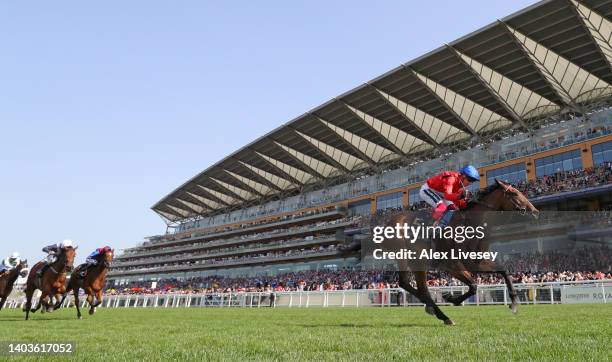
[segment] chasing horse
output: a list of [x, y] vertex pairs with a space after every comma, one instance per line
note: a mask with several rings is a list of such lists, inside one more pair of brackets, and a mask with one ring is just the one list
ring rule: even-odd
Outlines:
[[[49, 253], [46, 260], [39, 262], [33, 266], [26, 283], [26, 302], [24, 309], [26, 315], [25, 319], [28, 320], [30, 312], [35, 312], [42, 307], [42, 311], [52, 311], [53, 307], [50, 302], [53, 296], [57, 301], [65, 292], [66, 274], [72, 270], [74, 261], [78, 247], [73, 247], [72, 242], [68, 240], [46, 247], [42, 250]], [[41, 290], [41, 295], [36, 308], [32, 309], [32, 301], [33, 295], [36, 290]]]
[[28, 272], [28, 267], [27, 260], [18, 260], [17, 265], [12, 268], [7, 270], [0, 274], [0, 310], [2, 309], [8, 297], [12, 291], [16, 280], [20, 277], [25, 277]]
[[77, 311], [77, 315], [78, 319], [82, 319], [82, 315], [80, 309], [79, 294], [79, 290], [83, 289], [87, 296], [86, 300], [90, 306], [89, 315], [93, 315], [96, 311], [96, 307], [102, 303], [102, 292], [106, 279], [106, 275], [112, 263], [114, 252], [108, 245], [98, 249], [88, 256], [86, 263], [80, 265], [73, 271], [62, 299], [55, 305], [55, 309], [61, 307], [69, 292], [72, 291], [74, 296], [74, 301]]

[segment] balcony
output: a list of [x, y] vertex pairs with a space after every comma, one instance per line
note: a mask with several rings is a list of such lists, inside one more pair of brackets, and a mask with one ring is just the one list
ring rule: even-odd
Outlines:
[[278, 232], [273, 232], [248, 238], [238, 238], [214, 241], [207, 242], [200, 245], [191, 245], [169, 248], [158, 249], [149, 251], [131, 253], [118, 256], [116, 260], [139, 258], [146, 256], [162, 255], [183, 253], [189, 251], [196, 251], [242, 244], [270, 240], [270, 241], [295, 236], [307, 236], [310, 234], [335, 229], [343, 228], [354, 224], [353, 219], [341, 222], [328, 224], [315, 227], [311, 225], [305, 226], [297, 229]]
[[203, 260], [221, 257], [241, 255], [269, 251], [278, 251], [307, 246], [319, 245], [324, 244], [328, 244], [341, 241], [336, 238], [335, 235], [328, 236], [309, 240], [301, 239], [297, 241], [289, 242], [278, 244], [266, 245], [255, 248], [241, 248], [236, 250], [213, 253], [201, 253], [193, 255], [173, 257], [148, 259], [124, 262], [117, 262], [113, 263], [113, 268], [133, 266], [152, 265], [166, 263], [189, 261]]
[[132, 275], [161, 274], [163, 273], [184, 272], [214, 269], [227, 269], [233, 267], [237, 267], [261, 265], [282, 263], [292, 261], [304, 261], [304, 259], [315, 260], [341, 256], [340, 251], [334, 250], [333, 251], [315, 252], [305, 252], [294, 255], [271, 257], [260, 257], [249, 259], [206, 264], [189, 264], [174, 266], [167, 266], [161, 267], [119, 271], [110, 271], [108, 277], [118, 277]]
[[261, 232], [291, 225], [299, 225], [307, 223], [311, 223], [316, 220], [330, 220], [345, 216], [345, 211], [336, 209], [327, 212], [286, 220], [282, 220], [270, 223], [258, 225], [242, 228], [238, 228], [226, 231], [209, 233], [198, 234], [196, 230], [190, 234], [180, 238], [177, 236], [169, 235], [165, 237], [165, 240], [149, 243], [133, 249], [138, 249], [143, 250], [155, 248], [162, 248], [168, 246], [182, 244], [191, 241], [200, 240], [204, 241], [257, 232]]

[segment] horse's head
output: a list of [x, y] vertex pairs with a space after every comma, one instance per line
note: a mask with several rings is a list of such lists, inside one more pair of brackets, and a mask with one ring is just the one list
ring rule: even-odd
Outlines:
[[27, 276], [28, 272], [29, 272], [27, 259], [24, 259], [20, 261], [16, 268], [19, 272], [19, 276], [22, 277], [23, 277]]
[[114, 254], [114, 250], [112, 249], [108, 249], [110, 250], [106, 250], [102, 255], [103, 262], [105, 267], [109, 268], [111, 264], [113, 259]]
[[65, 264], [67, 271], [72, 271], [72, 270], [74, 266], [74, 261], [78, 247], [67, 246], [62, 249], [62, 255], [61, 255], [64, 259], [63, 261]]
[[519, 211], [521, 215], [525, 215], [529, 212], [536, 220], [539, 216], [539, 210], [532, 205], [525, 195], [524, 195], [510, 184], [496, 179], [496, 182], [499, 187], [498, 189], [502, 196], [498, 198], [499, 205], [499, 209], [503, 211]]

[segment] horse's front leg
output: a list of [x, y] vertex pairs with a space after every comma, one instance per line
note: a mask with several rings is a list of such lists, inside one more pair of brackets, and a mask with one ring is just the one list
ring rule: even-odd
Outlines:
[[520, 303], [518, 296], [514, 287], [511, 279], [507, 272], [505, 267], [501, 265], [496, 262], [485, 262], [479, 265], [479, 270], [483, 272], [494, 273], [499, 273], [503, 278], [507, 288], [508, 294], [510, 298], [511, 302], [509, 307], [515, 315], [518, 311], [518, 307]]
[[44, 312], [46, 308], [46, 302], [47, 294], [46, 292], [42, 292], [40, 296], [37, 304], [35, 308], [31, 309], [31, 312], [34, 313], [38, 311], [42, 307], [44, 307], [41, 312]]
[[509, 275], [508, 274], [504, 269], [503, 271], [499, 272], [502, 276], [504, 279], [511, 301], [511, 303], [509, 307], [514, 315], [518, 312], [519, 300], [515, 289]]
[[90, 305], [89, 314], [89, 315], [93, 315], [95, 311], [94, 298], [94, 292], [89, 288], [88, 288], [84, 291], [86, 291], [87, 297], [86, 299], [89, 305]]
[[94, 306], [95, 307], [97, 307], [102, 304], [103, 298], [103, 294], [101, 289], [95, 292], [96, 302]]
[[2, 297], [0, 303], [0, 311], [1, 311], [6, 301], [7, 297]]
[[49, 310], [47, 311], [51, 312], [60, 308], [63, 294], [58, 292], [56, 292], [53, 296], [52, 300], [50, 300], [49, 306]]

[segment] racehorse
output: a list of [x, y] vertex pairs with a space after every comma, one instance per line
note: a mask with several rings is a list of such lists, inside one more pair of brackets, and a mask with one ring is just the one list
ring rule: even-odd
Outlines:
[[[456, 213], [451, 226], [470, 226], [484, 225], [492, 211], [517, 211], [522, 215], [530, 214], [537, 219], [539, 212], [522, 193], [508, 183], [497, 180], [495, 184], [482, 191], [478, 200], [469, 201], [467, 209]], [[488, 260], [479, 261], [473, 260], [444, 260], [439, 264], [455, 278], [468, 285], [468, 291], [462, 295], [456, 296], [448, 294], [442, 295], [445, 300], [455, 305], [460, 305], [463, 301], [476, 293], [476, 284], [472, 275], [473, 271], [501, 274], [505, 282], [511, 302], [510, 307], [513, 313], [517, 313], [519, 301], [511, 280], [505, 268], [498, 263]], [[453, 321], [444, 314], [433, 300], [429, 292], [427, 284], [427, 260], [398, 260], [399, 274], [399, 285], [420, 300], [426, 307], [426, 312], [434, 315], [448, 325], [454, 325]], [[489, 240], [484, 239], [474, 243], [470, 242], [459, 244], [452, 239], [437, 238], [431, 241], [436, 251], [449, 252], [460, 248], [464, 251], [488, 251], [489, 245]], [[405, 239], [393, 238], [385, 240], [386, 247], [395, 251], [403, 248], [415, 250], [418, 256], [427, 245], [427, 241], [419, 241], [413, 244], [407, 243]], [[387, 225], [394, 226], [398, 224], [412, 225], [415, 221], [415, 214], [402, 213], [389, 219]], [[410, 283], [410, 274], [411, 270], [417, 285], [416, 290]]]
[[[71, 246], [62, 248], [56, 257], [55, 261], [49, 265], [40, 277], [37, 274], [38, 270], [46, 266], [44, 261], [39, 262], [33, 266], [26, 283], [26, 303], [24, 307], [26, 314], [25, 320], [28, 320], [30, 311], [34, 313], [43, 306], [43, 311], [51, 311], [52, 307], [47, 299], [48, 298], [55, 296], [57, 301], [65, 292], [66, 273], [72, 271], [74, 260], [78, 246], [74, 248]], [[36, 308], [31, 309], [32, 303], [32, 298], [35, 290], [41, 290], [42, 292]]]
[[[87, 295], [87, 301], [90, 305], [89, 314], [92, 315], [95, 313], [96, 307], [102, 303], [102, 290], [104, 286], [108, 270], [113, 260], [114, 250], [109, 250], [100, 254], [96, 257], [97, 265], [87, 271], [84, 278], [80, 274], [83, 268], [87, 268], [87, 264], [81, 264], [73, 271], [62, 299], [55, 305], [55, 309], [60, 308], [70, 291], [73, 291], [74, 301], [77, 311], [78, 320], [82, 318], [79, 299], [79, 290], [83, 289]], [[94, 304], [94, 297], [96, 301]]]
[[2, 309], [8, 297], [12, 291], [15, 282], [19, 276], [24, 277], [28, 274], [28, 269], [27, 260], [20, 260], [19, 264], [14, 268], [0, 276], [0, 310]]

